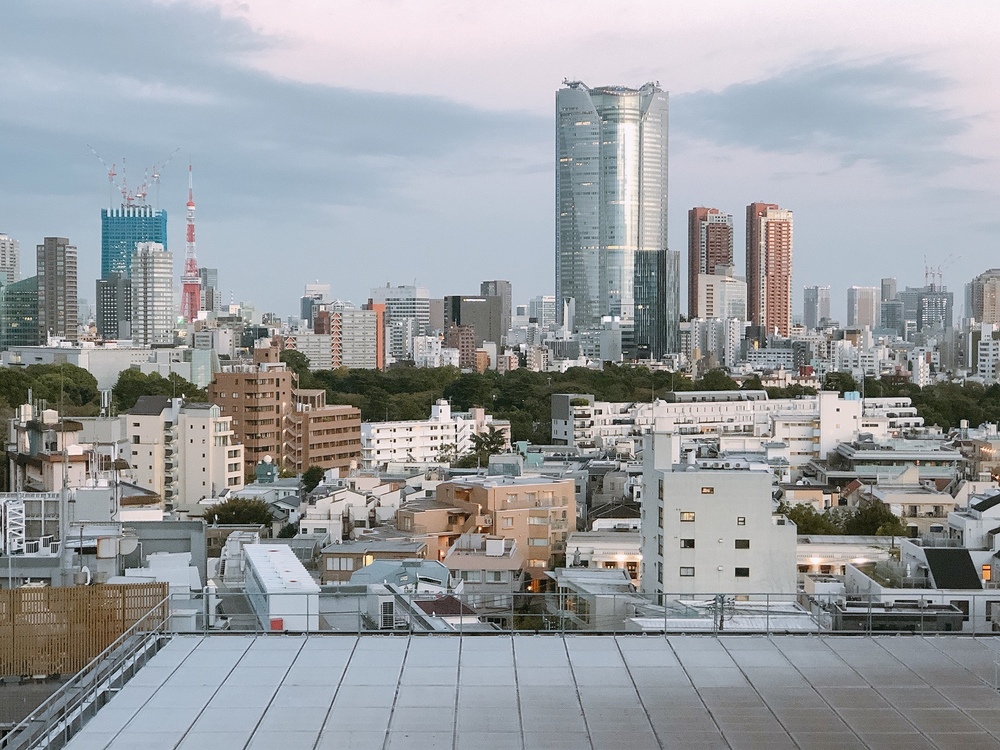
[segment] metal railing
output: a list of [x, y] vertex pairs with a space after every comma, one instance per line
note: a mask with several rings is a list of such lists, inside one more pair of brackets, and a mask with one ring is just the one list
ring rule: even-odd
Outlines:
[[324, 587], [320, 594], [283, 593], [251, 598], [238, 590], [174, 599], [170, 630], [203, 634], [224, 632], [254, 634], [279, 633], [389, 634], [432, 633], [470, 635], [509, 633], [684, 634], [764, 634], [807, 633], [819, 634], [934, 633], [994, 634], [994, 610], [1000, 606], [1000, 597], [993, 591], [970, 592], [961, 599], [913, 590], [911, 599], [889, 600], [874, 594], [845, 597], [828, 594], [720, 593], [715, 592], [647, 595], [636, 593], [594, 594], [566, 589], [544, 593], [515, 593], [486, 583], [459, 594], [348, 585]]
[[93, 717], [171, 637], [167, 612], [171, 597], [166, 597], [135, 623], [12, 729], [0, 741], [0, 750], [25, 750], [39, 748], [54, 750], [64, 747], [89, 719]]

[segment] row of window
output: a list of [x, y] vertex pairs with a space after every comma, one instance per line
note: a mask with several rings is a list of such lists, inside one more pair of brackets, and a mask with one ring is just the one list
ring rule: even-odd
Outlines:
[[[693, 511], [680, 511], [680, 522], [694, 522], [696, 519], [696, 513]], [[737, 526], [746, 526], [746, 518], [741, 516], [737, 517]], [[661, 527], [662, 525], [662, 516], [661, 518]]]
[[[695, 549], [695, 539], [691, 538], [683, 538], [679, 540], [681, 549]], [[750, 549], [750, 539], [735, 539], [735, 549]]]
[[[679, 569], [679, 573], [680, 577], [695, 577], [695, 566], [681, 566]], [[750, 569], [747, 567], [736, 567], [734, 570], [734, 577], [750, 577]]]

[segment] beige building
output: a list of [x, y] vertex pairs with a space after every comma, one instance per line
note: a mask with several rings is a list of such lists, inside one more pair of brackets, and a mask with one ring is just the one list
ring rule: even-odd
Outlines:
[[289, 439], [289, 421], [294, 409], [295, 375], [279, 359], [279, 349], [259, 346], [254, 349], [254, 363], [250, 365], [235, 365], [224, 371], [216, 374], [208, 389], [209, 401], [220, 405], [223, 415], [232, 417], [233, 430], [238, 441], [244, 445], [244, 474], [252, 475], [256, 464], [269, 454], [279, 466], [284, 466], [285, 446]]
[[437, 497], [440, 502], [473, 504], [478, 507], [477, 527], [494, 535], [515, 540], [518, 547], [524, 550], [526, 571], [532, 579], [533, 588], [537, 588], [542, 580], [547, 580], [546, 571], [565, 565], [567, 533], [575, 529], [576, 505], [573, 480], [533, 476], [478, 476], [452, 480], [438, 485]]
[[223, 415], [218, 405], [199, 403], [185, 403], [180, 399], [170, 399], [164, 396], [143, 396], [122, 418], [129, 441], [130, 454], [127, 459], [134, 471], [136, 484], [154, 492], [163, 498], [165, 509], [194, 510], [202, 498], [219, 496], [224, 490], [234, 490], [243, 487], [243, 446], [236, 441], [231, 418]]
[[301, 472], [310, 466], [319, 466], [325, 469], [348, 469], [357, 467], [361, 458], [361, 409], [348, 405], [327, 405], [326, 400], [326, 391], [322, 389], [294, 389], [294, 409], [289, 418], [289, 441], [285, 455], [285, 464], [291, 471]]
[[427, 545], [421, 541], [413, 541], [405, 539], [377, 540], [360, 540], [331, 544], [323, 549], [321, 555], [321, 583], [326, 584], [332, 583], [345, 584], [349, 581], [354, 571], [359, 570], [377, 560], [425, 559], [427, 551]]

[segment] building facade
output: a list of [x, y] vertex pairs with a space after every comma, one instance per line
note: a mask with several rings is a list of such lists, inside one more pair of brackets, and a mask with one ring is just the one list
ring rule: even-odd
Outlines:
[[792, 316], [793, 213], [774, 204], [753, 203], [747, 206], [746, 252], [749, 319], [753, 324], [786, 337], [790, 334]]
[[98, 335], [104, 339], [110, 340], [131, 338], [131, 325], [133, 306], [131, 281], [121, 272], [113, 272], [106, 278], [98, 279], [96, 283], [96, 306]]
[[809, 330], [814, 330], [820, 327], [822, 321], [830, 319], [830, 286], [806, 286], [803, 292], [803, 324]]
[[688, 317], [715, 317], [715, 315], [703, 315], [700, 311], [701, 291], [698, 277], [703, 274], [716, 275], [718, 267], [732, 267], [734, 262], [733, 227], [733, 218], [731, 214], [723, 214], [718, 208], [696, 207], [688, 211]]
[[6, 234], [0, 233], [0, 283], [7, 284], [11, 284], [20, 280], [20, 244], [18, 240], [10, 237]]
[[172, 344], [176, 312], [173, 295], [173, 255], [160, 243], [148, 242], [137, 244], [131, 260], [131, 282], [132, 308], [131, 337], [136, 343], [147, 346]]
[[148, 205], [123, 205], [117, 209], [101, 209], [101, 233], [102, 239], [101, 262], [101, 278], [107, 278], [115, 272], [130, 276], [132, 257], [138, 243], [151, 242], [158, 243], [167, 249], [167, 212]]
[[361, 409], [348, 405], [327, 405], [326, 400], [326, 391], [321, 389], [294, 389], [294, 409], [289, 418], [290, 439], [284, 465], [291, 471], [302, 472], [310, 466], [318, 466], [324, 469], [337, 469], [346, 471], [359, 465], [361, 458]]
[[866, 328], [873, 329], [880, 324], [880, 313], [881, 293], [879, 287], [865, 287], [853, 286], [847, 289], [847, 327], [852, 328]]
[[9, 284], [0, 285], [0, 350], [5, 351], [16, 346], [37, 346], [40, 340], [38, 276], [32, 277]]
[[667, 235], [668, 157], [668, 94], [651, 82], [637, 89], [620, 86], [589, 87], [578, 81], [566, 83], [556, 96], [557, 163], [556, 168], [556, 307], [564, 324], [564, 303], [572, 299], [574, 309], [573, 326], [576, 331], [599, 331], [606, 316], [634, 320], [636, 358], [657, 359], [679, 347], [679, 252], [668, 250]]
[[52, 336], [74, 342], [78, 340], [77, 248], [69, 243], [67, 238], [47, 237], [37, 246], [38, 316], [40, 335], [45, 338]]

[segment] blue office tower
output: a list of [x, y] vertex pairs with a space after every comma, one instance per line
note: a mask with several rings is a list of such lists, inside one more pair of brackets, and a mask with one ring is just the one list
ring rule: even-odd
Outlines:
[[102, 238], [101, 271], [103, 279], [109, 279], [112, 273], [120, 273], [130, 278], [132, 252], [138, 242], [159, 242], [167, 250], [167, 211], [157, 210], [148, 205], [123, 205], [117, 209], [102, 209]]

